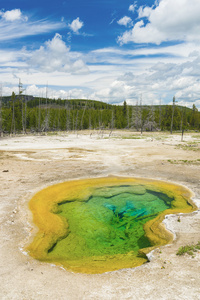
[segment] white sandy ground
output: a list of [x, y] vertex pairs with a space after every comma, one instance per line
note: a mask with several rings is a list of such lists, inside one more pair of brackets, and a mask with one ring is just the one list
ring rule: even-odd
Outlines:
[[[175, 254], [180, 246], [190, 244], [196, 244], [200, 239], [200, 210], [194, 213], [185, 215], [180, 214], [180, 223], [177, 215], [167, 216], [164, 222], [169, 229], [175, 233], [175, 239], [173, 244], [157, 249], [149, 255], [151, 262], [134, 269], [127, 269], [96, 275], [74, 274], [58, 267], [37, 261], [27, 255], [23, 251], [23, 246], [29, 242], [35, 231], [32, 221], [32, 216], [28, 208], [28, 202], [35, 193], [47, 186], [60, 182], [73, 179], [99, 177], [113, 175], [152, 178], [168, 181], [187, 186], [195, 193], [194, 199], [200, 208], [200, 149], [196, 151], [200, 145], [200, 134], [186, 134], [182, 143], [179, 135], [170, 135], [159, 133], [144, 134], [141, 139], [138, 133], [138, 139], [133, 138], [134, 133], [126, 131], [117, 131], [108, 139], [108, 133], [101, 135], [97, 133], [83, 132], [78, 134], [61, 134], [49, 136], [31, 136], [9, 137], [0, 139], [0, 222], [1, 226], [0, 235], [1, 239], [0, 250], [0, 299], [10, 300], [65, 299], [69, 300], [132, 299], [182, 299], [193, 300], [200, 299], [200, 251], [193, 257], [186, 255], [180, 257]], [[197, 147], [188, 147], [189, 150], [184, 150], [176, 145], [185, 145], [193, 141]], [[177, 164], [173, 164], [169, 161], [179, 160]], [[188, 163], [181, 160], [193, 161]]]

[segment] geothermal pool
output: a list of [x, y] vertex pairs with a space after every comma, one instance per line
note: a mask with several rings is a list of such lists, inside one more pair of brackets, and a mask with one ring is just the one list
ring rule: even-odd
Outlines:
[[30, 208], [33, 214], [33, 220], [39, 229], [33, 241], [27, 248], [30, 255], [39, 260], [54, 263], [74, 272], [93, 273], [99, 273], [138, 266], [148, 261], [146, 254], [154, 248], [168, 243], [173, 240], [172, 234], [166, 230], [162, 222], [166, 214], [194, 211], [195, 207], [190, 198], [192, 193], [187, 189], [181, 186], [159, 181], [134, 178], [109, 177], [84, 180], [70, 181], [48, 187], [35, 195], [30, 202]]

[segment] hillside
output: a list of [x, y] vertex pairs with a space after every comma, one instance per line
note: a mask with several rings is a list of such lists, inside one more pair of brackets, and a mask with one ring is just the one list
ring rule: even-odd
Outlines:
[[200, 113], [194, 104], [192, 109], [176, 105], [162, 105], [158, 106], [154, 105], [150, 106], [146, 105], [138, 104], [134, 106], [128, 105], [125, 100], [123, 105], [114, 105], [99, 101], [93, 100], [75, 99], [65, 100], [57, 99], [41, 98], [30, 96], [17, 96], [13, 93], [12, 97], [2, 97], [1, 122], [1, 126], [0, 131], [8, 133], [33, 131], [36, 132], [59, 131], [57, 130], [65, 131], [89, 129], [130, 129], [143, 132], [144, 131], [171, 130], [169, 131], [180, 130], [200, 130]]

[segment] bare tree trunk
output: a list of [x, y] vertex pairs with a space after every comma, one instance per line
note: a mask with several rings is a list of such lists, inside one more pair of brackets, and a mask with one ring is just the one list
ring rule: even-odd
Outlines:
[[102, 111], [100, 111], [99, 114], [99, 137], [101, 135], [102, 125]]
[[48, 124], [49, 123], [48, 116], [48, 107], [47, 103], [48, 89], [48, 83], [46, 86], [46, 108], [45, 123], [45, 134], [47, 134]]
[[16, 134], [15, 121], [15, 95], [13, 91], [12, 98], [13, 105], [12, 109], [13, 107], [12, 112], [12, 119], [11, 128], [11, 132], [12, 134]]
[[78, 136], [78, 119], [79, 111], [77, 110], [76, 118], [75, 125], [75, 133], [77, 133], [77, 138]]
[[22, 111], [22, 129], [23, 135], [25, 131], [24, 128], [24, 106], [22, 92], [23, 94], [23, 86], [20, 79], [19, 80], [19, 87], [18, 85], [19, 89], [19, 102], [21, 99]]
[[170, 132], [172, 135], [173, 127], [173, 120], [174, 116], [175, 104], [175, 97], [173, 97], [173, 103], [172, 112], [171, 125]]
[[109, 138], [111, 136], [114, 128], [114, 112], [112, 109], [111, 123], [111, 130], [109, 134]]
[[129, 113], [129, 106], [127, 104], [127, 127], [129, 130], [130, 126]]
[[159, 109], [159, 128], [161, 129], [162, 115], [161, 103], [162, 103], [160, 98]]
[[3, 122], [2, 117], [2, 83], [0, 86], [0, 137], [3, 137], [3, 133], [2, 122]]
[[140, 120], [139, 120], [141, 128], [141, 136], [143, 133], [143, 126], [144, 128], [143, 119], [143, 109], [142, 100], [142, 96], [141, 94], [140, 105], [140, 109], [139, 107], [140, 115], [139, 113]]
[[183, 122], [183, 118], [184, 112], [183, 114], [183, 109], [182, 107], [181, 118], [181, 127], [180, 125], [181, 133], [181, 142], [183, 142], [184, 129]]
[[23, 97], [21, 97], [22, 111], [22, 130], [23, 136], [25, 131], [24, 128], [24, 108]]
[[83, 112], [81, 119], [81, 131], [83, 128], [83, 120], [85, 112], [87, 106], [87, 102], [86, 101]]
[[138, 101], [136, 101], [135, 117], [135, 125], [136, 131], [139, 131], [139, 127], [141, 120], [141, 113], [138, 103]]
[[39, 96], [39, 101], [38, 116], [38, 131], [40, 135], [41, 133], [41, 100]]
[[182, 129], [181, 142], [183, 142], [184, 129]]
[[60, 131], [61, 130], [60, 125], [60, 107], [59, 105], [58, 112], [58, 118], [57, 127], [57, 131]]
[[26, 123], [27, 109], [27, 98], [25, 94], [25, 105], [24, 118], [24, 127], [25, 135], [27, 133], [26, 130]]
[[67, 123], [66, 126], [67, 124], [66, 128], [67, 126], [67, 131], [70, 131], [70, 108], [71, 107], [67, 108]]

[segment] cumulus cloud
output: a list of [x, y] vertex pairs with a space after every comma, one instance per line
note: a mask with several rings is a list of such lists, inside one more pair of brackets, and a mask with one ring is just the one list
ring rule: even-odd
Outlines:
[[165, 101], [165, 97], [168, 101], [169, 104], [169, 97], [175, 95], [179, 103], [191, 107], [194, 102], [199, 108], [199, 104], [200, 92], [199, 85], [200, 71], [197, 70], [200, 68], [200, 53], [193, 61], [189, 61], [181, 63], [167, 63], [159, 62], [155, 64], [150, 68], [143, 73], [135, 75], [131, 72], [128, 72], [118, 78], [118, 82], [123, 82], [125, 86], [129, 86], [130, 87], [129, 91], [127, 88], [129, 98], [132, 94], [132, 100], [136, 94], [138, 98], [141, 93], [144, 95], [143, 99], [145, 104], [149, 104], [151, 101], [159, 103], [159, 98]]
[[4, 20], [12, 22], [15, 21], [19, 20], [23, 20], [27, 21], [28, 19], [28, 17], [27, 16], [23, 16], [23, 15], [20, 9], [14, 9], [12, 10], [3, 12], [2, 10], [0, 13], [0, 15]]
[[[96, 91], [92, 95], [92, 99], [100, 100], [111, 103], [121, 104], [126, 99], [128, 104], [135, 104], [140, 98], [142, 93], [143, 104], [159, 104], [161, 98], [163, 104], [170, 104], [174, 95], [175, 95], [179, 104], [186, 105], [192, 108], [193, 103], [200, 109], [200, 91], [199, 87], [200, 75], [200, 52], [196, 51], [192, 55], [191, 57], [187, 51], [187, 57], [180, 59], [178, 57], [173, 59], [168, 57], [165, 58], [161, 57], [161, 61], [157, 58], [153, 60], [149, 60], [148, 58], [143, 59], [139, 59], [140, 61], [137, 69], [136, 66], [139, 60], [133, 62], [129, 61], [130, 68], [128, 62], [125, 68], [127, 72], [119, 77], [118, 69], [113, 70], [116, 75], [112, 82], [105, 84], [104, 87], [95, 87]], [[109, 62], [111, 57], [118, 55], [121, 57], [123, 51], [110, 48], [106, 49], [98, 50], [98, 55], [102, 53], [107, 56]], [[128, 56], [132, 54], [130, 51], [124, 51]], [[119, 59], [119, 62], [122, 66], [122, 59]], [[156, 48], [149, 51], [154, 50], [159, 50]]]
[[88, 67], [85, 64], [82, 59], [77, 56], [79, 55], [74, 55], [70, 52], [70, 48], [66, 46], [65, 42], [62, 40], [62, 36], [57, 33], [52, 40], [49, 40], [45, 42], [44, 46], [42, 46], [37, 50], [33, 52], [30, 59], [28, 63], [32, 68], [40, 70], [44, 72], [55, 72], [55, 71], [71, 73], [80, 74], [88, 73], [89, 71]]
[[[156, 47], [139, 47], [134, 49], [116, 48], [107, 48], [96, 50], [86, 54], [71, 51], [60, 35], [56, 34], [53, 38], [45, 42], [41, 47], [34, 51], [23, 49], [19, 51], [12, 51], [6, 50], [0, 51], [1, 70], [0, 71], [1, 77], [4, 82], [9, 82], [17, 86], [18, 82], [17, 78], [21, 78], [23, 84], [32, 83], [27, 93], [41, 96], [42, 90], [41, 85], [45, 85], [48, 80], [49, 84], [49, 97], [70, 98], [81, 98], [87, 95], [86, 98], [121, 104], [126, 99], [128, 104], [135, 104], [142, 94], [144, 104], [159, 103], [160, 97], [163, 104], [171, 102], [174, 94], [179, 102], [191, 107], [193, 103], [200, 109], [200, 91], [199, 87], [200, 77], [200, 45], [192, 43], [187, 43], [176, 45]], [[90, 71], [88, 74], [87, 63], [90, 62]], [[2, 93], [5, 94], [5, 88]], [[123, 70], [127, 71], [123, 74]], [[15, 79], [13, 74], [16, 74]], [[34, 86], [38, 87], [38, 90]]]
[[[81, 89], [76, 88], [70, 89], [57, 89], [49, 87], [48, 90], [48, 97], [56, 99], [60, 98], [61, 99], [87, 99], [88, 95]], [[31, 95], [37, 97], [45, 97], [46, 93], [46, 87], [42, 87], [38, 85], [34, 84], [30, 84], [32, 85], [28, 85], [24, 86], [25, 88], [24, 94], [29, 95]], [[3, 88], [3, 94], [6, 96], [10, 96], [14, 91], [17, 95], [19, 89], [17, 85], [9, 86], [4, 85]]]
[[134, 12], [135, 12], [135, 10], [137, 6], [136, 1], [135, 3], [129, 6], [129, 11]]
[[79, 17], [77, 18], [76, 19], [72, 21], [72, 23], [68, 25], [73, 32], [77, 34], [78, 32], [79, 34], [79, 30], [84, 26], [84, 23], [81, 21], [80, 21]]
[[142, 6], [140, 8], [139, 6], [138, 14], [138, 18], [145, 18], [143, 17], [149, 18], [152, 13], [153, 9], [154, 8], [150, 7], [146, 6], [147, 7]]
[[122, 25], [127, 27], [128, 26], [132, 26], [133, 24], [132, 19], [130, 17], [126, 16], [125, 16], [118, 21], [116, 22], [120, 25]]
[[[86, 99], [87, 97], [82, 89], [76, 89], [76, 88], [68, 90], [62, 89], [58, 89], [48, 88], [48, 93], [50, 98], [51, 97], [56, 99], [60, 98], [61, 99], [70, 99], [68, 98], [77, 99]], [[38, 96], [43, 97], [46, 93], [46, 87], [39, 87], [36, 85], [28, 85], [26, 88], [26, 94], [29, 95]]]
[[[127, 31], [117, 39], [120, 44], [125, 44], [130, 42], [139, 43], [152, 43], [159, 44], [165, 41], [172, 41], [176, 40], [181, 41], [190, 41], [199, 40], [200, 24], [200, 1], [198, 0], [159, 0], [161, 1], [156, 1], [154, 6], [150, 7], [140, 7], [138, 11], [138, 17], [139, 19], [132, 29]], [[144, 19], [146, 20], [144, 23]]]

